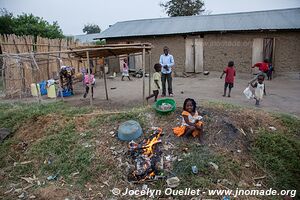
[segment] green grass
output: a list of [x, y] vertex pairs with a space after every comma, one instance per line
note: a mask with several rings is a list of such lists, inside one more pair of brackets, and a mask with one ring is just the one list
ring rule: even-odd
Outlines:
[[[89, 167], [92, 161], [92, 150], [83, 146], [80, 142], [80, 136], [75, 130], [75, 126], [73, 122], [69, 122], [60, 132], [48, 136], [43, 138], [34, 144], [30, 150], [29, 155], [39, 161], [40, 169], [41, 174], [47, 176], [52, 175], [59, 174], [59, 176], [64, 176], [65, 180], [70, 181], [71, 175], [72, 173], [79, 172], [80, 181], [84, 181], [89, 180], [91, 176], [91, 172], [89, 171]], [[51, 164], [42, 162], [49, 159], [51, 160]]]
[[234, 110], [239, 110], [244, 108], [245, 107], [236, 104], [228, 103], [220, 101], [214, 100], [211, 100], [204, 102], [203, 105], [198, 105], [201, 106], [210, 107], [214, 108], [218, 108], [224, 110], [222, 109], [227, 110], [225, 109]]
[[[24, 153], [17, 152], [12, 147], [18, 143], [13, 137], [6, 139], [0, 146], [0, 167], [6, 174], [10, 174], [10, 180], [16, 181], [23, 177], [31, 176], [34, 174], [38, 177], [45, 180], [47, 176], [57, 174], [69, 183], [75, 184], [81, 187], [87, 182], [96, 182], [98, 177], [108, 171], [113, 175], [113, 182], [117, 182], [123, 172], [120, 169], [116, 168], [114, 163], [105, 156], [94, 156], [95, 146], [86, 148], [83, 143], [95, 144], [94, 139], [100, 134], [97, 131], [99, 127], [115, 126], [120, 123], [131, 119], [138, 121], [143, 128], [149, 126], [147, 114], [151, 108], [137, 108], [125, 111], [117, 114], [101, 115], [94, 117], [89, 121], [90, 129], [84, 131], [81, 135], [77, 132], [75, 127], [76, 119], [74, 116], [91, 112], [91, 108], [77, 108], [71, 107], [61, 102], [45, 104], [6, 104], [0, 103], [0, 128], [8, 128], [15, 132], [23, 124], [40, 116], [44, 116], [48, 114], [54, 114], [58, 117], [64, 118], [66, 122], [63, 126], [58, 123], [50, 125], [40, 139], [31, 143], [27, 151]], [[285, 114], [278, 114], [274, 117], [280, 120], [286, 128], [285, 132], [276, 131], [271, 133], [261, 128], [256, 138], [252, 151], [253, 155], [257, 162], [269, 175], [268, 186], [278, 189], [295, 189], [300, 188], [300, 143], [299, 139], [300, 121], [298, 118]], [[210, 151], [208, 147], [192, 143], [184, 144], [188, 148], [189, 156], [184, 156], [180, 151], [177, 156], [184, 160], [174, 162], [172, 173], [180, 178], [180, 182], [179, 189], [187, 188], [212, 188], [218, 179], [227, 179], [236, 184], [232, 179], [241, 175], [241, 164], [228, 157], [224, 157]], [[240, 107], [229, 104], [213, 103], [209, 103], [202, 106], [218, 109], [240, 109]], [[34, 160], [34, 162], [24, 165], [19, 165], [13, 166], [13, 162], [20, 162], [25, 160]], [[165, 187], [165, 181], [159, 181], [154, 184], [157, 189], [161, 189]], [[191, 168], [195, 164], [199, 170], [199, 175], [192, 174]], [[212, 169], [208, 162], [213, 162], [219, 166], [219, 170]], [[51, 165], [43, 162], [48, 159], [52, 160]], [[158, 116], [159, 120], [166, 120], [166, 118]], [[71, 175], [75, 172], [80, 172], [74, 177]]]
[[[208, 147], [192, 144], [190, 144], [188, 148], [189, 155], [184, 156], [182, 161], [176, 161], [174, 164], [174, 173], [178, 176], [181, 181], [181, 183], [179, 187], [184, 188], [188, 187], [193, 188], [211, 188], [212, 184], [217, 182], [218, 179], [226, 179], [226, 176], [230, 173], [238, 175], [240, 171], [240, 168], [238, 164], [219, 155], [215, 154], [208, 149]], [[197, 166], [199, 173], [197, 176], [192, 173], [192, 166]], [[209, 163], [210, 161], [218, 165], [219, 169], [217, 170], [213, 169]]]
[[73, 116], [77, 114], [81, 114], [90, 112], [90, 108], [76, 108], [69, 106], [62, 102], [54, 102], [56, 103], [40, 104], [35, 103], [27, 104], [16, 103], [14, 104], [0, 103], [0, 122], [1, 120], [0, 128], [9, 128], [10, 130], [14, 132], [19, 128], [21, 124], [30, 119], [34, 119], [40, 116], [45, 115], [52, 113], [59, 114], [66, 116]]
[[300, 189], [300, 141], [292, 136], [282, 133], [278, 133], [263, 131], [262, 130], [255, 143], [253, 151], [255, 157], [259, 164], [265, 169], [266, 169], [270, 176], [269, 185], [278, 189]]
[[300, 119], [296, 117], [285, 113], [282, 113], [275, 116], [275, 117], [281, 120], [283, 124], [287, 129], [287, 132], [288, 134], [300, 136]]
[[123, 122], [127, 120], [135, 120], [140, 123], [141, 126], [143, 127], [147, 125], [145, 113], [148, 111], [148, 108], [136, 108], [115, 114], [105, 115], [98, 116], [90, 120], [89, 125], [93, 128], [94, 128], [100, 125], [107, 124], [111, 124], [117, 122]]
[[[255, 143], [253, 151], [255, 157], [259, 164], [270, 173], [270, 178], [269, 182], [270, 186], [275, 187], [279, 189], [296, 189], [300, 188], [300, 142], [299, 138], [300, 134], [300, 119], [294, 116], [287, 114], [281, 113], [279, 114], [275, 114], [275, 118], [280, 119], [285, 128], [284, 132], [280, 131], [272, 132], [264, 130], [261, 130]], [[297, 197], [300, 198], [299, 192]]]

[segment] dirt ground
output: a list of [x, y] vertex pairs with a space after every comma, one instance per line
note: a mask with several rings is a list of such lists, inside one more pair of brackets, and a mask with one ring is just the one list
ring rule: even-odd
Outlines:
[[[194, 98], [200, 105], [202, 101], [220, 101], [250, 107], [254, 107], [254, 100], [247, 100], [242, 92], [247, 86], [248, 81], [251, 79], [251, 75], [247, 74], [238, 74], [236, 78], [235, 84], [230, 98], [221, 96], [223, 95], [224, 76], [222, 80], [219, 78], [220, 74], [215, 72], [207, 76], [201, 75], [196, 75], [187, 78], [179, 77], [174, 77], [173, 82], [174, 98], [177, 102], [177, 106], [182, 106], [184, 99], [188, 97]], [[288, 74], [290, 75], [276, 77], [271, 81], [265, 81], [267, 95], [261, 103], [260, 109], [279, 112], [286, 112], [300, 116], [300, 108], [299, 104], [300, 98], [300, 80], [298, 75]], [[95, 91], [95, 97], [94, 104], [102, 108], [113, 108], [117, 109], [121, 108], [134, 106], [137, 104], [142, 104], [142, 85], [143, 79], [134, 78], [130, 81], [123, 79], [126, 81], [121, 81], [120, 77], [113, 79], [108, 79], [108, 89], [109, 101], [105, 101], [105, 92], [103, 79], [97, 80]], [[77, 84], [75, 97], [66, 98], [71, 104], [80, 106], [89, 104], [89, 99], [82, 98], [84, 91], [82, 84]], [[146, 95], [149, 94], [148, 81], [150, 80], [146, 77]], [[153, 99], [148, 102], [153, 103]]]
[[[237, 74], [234, 87], [232, 90], [231, 98], [221, 96], [223, 95], [224, 76], [222, 80], [219, 78], [220, 73], [213, 72], [206, 76], [201, 74], [193, 75], [187, 78], [181, 77], [177, 77], [173, 78], [173, 86], [174, 98], [177, 102], [177, 106], [181, 107], [185, 98], [190, 97], [195, 99], [198, 104], [204, 101], [219, 101], [249, 107], [254, 107], [254, 100], [247, 100], [242, 92], [247, 86], [248, 81], [253, 77], [249, 74]], [[109, 101], [105, 99], [104, 79], [96, 79], [96, 86], [94, 89], [94, 105], [103, 109], [117, 109], [128, 108], [143, 104], [142, 91], [143, 78], [134, 78], [130, 81], [126, 80], [122, 81], [120, 76], [116, 78], [107, 80]], [[300, 116], [300, 108], [299, 104], [300, 98], [300, 80], [298, 72], [297, 74], [287, 74], [275, 77], [272, 81], [265, 80], [267, 94], [261, 103], [259, 109], [278, 112], [285, 112]], [[75, 106], [85, 106], [89, 105], [89, 98], [83, 99], [84, 87], [80, 82], [75, 85], [75, 96], [65, 98], [66, 101]], [[148, 85], [149, 79], [146, 77], [146, 95], [150, 94]], [[36, 99], [30, 98], [25, 101], [33, 101]], [[149, 104], [153, 104], [153, 99], [149, 100]], [[47, 101], [49, 101], [46, 97], [43, 98]]]

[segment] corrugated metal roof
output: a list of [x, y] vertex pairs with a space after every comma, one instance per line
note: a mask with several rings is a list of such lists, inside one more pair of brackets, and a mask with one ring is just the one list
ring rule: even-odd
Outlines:
[[113, 38], [137, 36], [162, 35], [181, 34], [203, 32], [226, 31], [267, 30], [274, 29], [274, 30], [295, 29], [300, 29], [300, 8], [294, 8], [290, 9], [273, 10], [265, 11], [261, 11], [238, 13], [225, 14], [192, 16], [182, 17], [175, 17], [151, 19], [138, 20], [119, 22], [102, 32], [97, 38], [105, 39], [106, 38]]
[[100, 33], [95, 33], [93, 34], [89, 34], [75, 35], [74, 38], [76, 40], [78, 40], [83, 43], [89, 43], [96, 42], [94, 39], [99, 37], [100, 35]]

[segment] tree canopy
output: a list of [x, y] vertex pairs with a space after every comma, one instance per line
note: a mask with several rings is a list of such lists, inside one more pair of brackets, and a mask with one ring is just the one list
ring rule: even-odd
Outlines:
[[177, 16], [187, 16], [198, 15], [204, 12], [204, 1], [202, 0], [170, 0], [168, 1], [159, 5], [164, 8], [168, 16], [174, 17]]
[[101, 30], [98, 25], [94, 24], [86, 24], [85, 26], [84, 24], [83, 32], [87, 34], [100, 33], [101, 31]]
[[51, 24], [42, 18], [35, 16], [32, 14], [27, 14], [23, 13], [22, 15], [18, 15], [17, 17], [14, 17], [13, 14], [9, 12], [5, 9], [1, 9], [0, 12], [0, 34], [6, 34], [27, 35], [40, 36], [42, 37], [54, 39], [52, 38], [62, 38], [64, 37], [63, 33], [58, 24], [56, 21]]

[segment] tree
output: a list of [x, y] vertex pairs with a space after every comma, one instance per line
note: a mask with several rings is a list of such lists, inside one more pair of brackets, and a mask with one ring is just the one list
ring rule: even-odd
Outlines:
[[32, 35], [36, 37], [39, 36], [52, 39], [57, 38], [63, 38], [64, 36], [62, 31], [59, 26], [57, 22], [54, 22], [51, 24], [42, 18], [35, 16], [32, 14], [25, 14], [19, 15], [15, 18], [12, 13], [10, 13], [4, 9], [1, 10], [0, 23], [0, 33], [3, 34], [29, 35]]
[[13, 32], [14, 26], [15, 26], [14, 22], [15, 23], [13, 18], [13, 14], [8, 12], [5, 8], [4, 9], [0, 9], [0, 34], [12, 34]]
[[98, 25], [92, 24], [86, 24], [85, 26], [84, 24], [83, 32], [87, 34], [100, 33], [101, 31], [101, 30]]
[[187, 16], [198, 15], [202, 13], [205, 9], [204, 8], [204, 1], [202, 0], [170, 0], [165, 3], [161, 3], [160, 6], [164, 8], [168, 16], [174, 17], [177, 16]]

